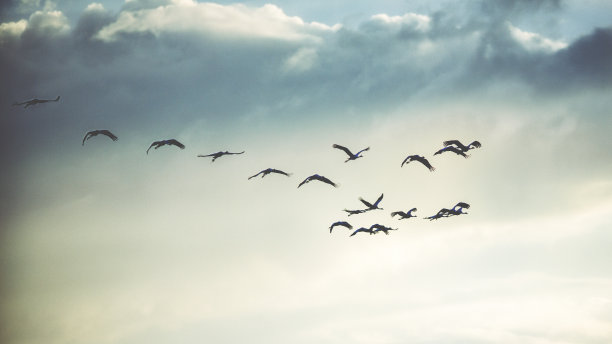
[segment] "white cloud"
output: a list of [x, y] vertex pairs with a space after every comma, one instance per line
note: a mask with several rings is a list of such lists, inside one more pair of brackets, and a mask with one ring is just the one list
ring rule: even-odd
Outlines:
[[12, 22], [4, 23], [0, 24], [0, 44], [4, 44], [12, 40], [17, 40], [25, 30], [27, 26], [27, 20], [23, 19], [16, 22]]
[[171, 4], [151, 9], [144, 9], [133, 11], [123, 11], [116, 22], [102, 29], [97, 37], [106, 41], [112, 41], [120, 33], [150, 32], [157, 35], [167, 32], [197, 32], [203, 34], [217, 35], [224, 38], [263, 38], [293, 41], [319, 41], [321, 33], [336, 31], [340, 26], [331, 27], [320, 23], [307, 23], [298, 17], [287, 16], [278, 6], [267, 4], [258, 8], [251, 8], [241, 4], [223, 5], [212, 3], [199, 3], [189, 0], [175, 0]]
[[417, 31], [425, 32], [430, 29], [431, 19], [430, 17], [425, 15], [413, 13], [407, 13], [401, 16], [390, 16], [386, 14], [380, 14], [374, 15], [370, 18], [374, 21], [388, 25], [399, 27], [407, 27]]
[[507, 25], [509, 31], [512, 37], [518, 42], [526, 49], [533, 52], [540, 52], [553, 53], [568, 46], [568, 44], [562, 41], [549, 39], [538, 34], [522, 30], [514, 26], [508, 22]]

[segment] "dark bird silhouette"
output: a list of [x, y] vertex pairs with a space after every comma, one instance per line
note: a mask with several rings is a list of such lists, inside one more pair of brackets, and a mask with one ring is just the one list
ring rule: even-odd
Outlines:
[[179, 147], [180, 149], [184, 149], [185, 147], [184, 145], [175, 139], [169, 139], [167, 140], [162, 140], [153, 142], [147, 150], [146, 153], [148, 154], [149, 151], [153, 146], [155, 150], [156, 149], [165, 145], [173, 145]]
[[448, 215], [451, 211], [451, 210], [446, 208], [442, 208], [434, 215], [427, 217], [425, 217], [425, 219], [434, 220], [436, 220], [442, 217], [446, 217], [450, 216]]
[[345, 162], [345, 163], [351, 160], [355, 160], [362, 157], [364, 157], [360, 154], [370, 149], [370, 147], [361, 150], [354, 154], [347, 148], [343, 146], [337, 144], [333, 144], [332, 147], [343, 151], [349, 156]]
[[114, 141], [118, 141], [118, 137], [116, 136], [108, 130], [95, 130], [87, 132], [82, 141], [82, 145], [84, 145], [85, 141], [89, 140], [92, 137], [96, 136], [100, 134], [104, 135], [108, 137]]
[[468, 150], [481, 147], [481, 143], [478, 141], [474, 141], [468, 145], [466, 146], [462, 144], [459, 140], [448, 140], [443, 142], [444, 147], [445, 146], [449, 146], [453, 145], [457, 147], [460, 151], [467, 152]]
[[446, 152], [452, 152], [458, 155], [460, 155], [464, 157], [464, 158], [468, 158], [470, 156], [466, 154], [465, 153], [465, 152], [455, 146], [449, 145], [435, 152], [434, 155], [437, 155]]
[[348, 228], [346, 229], [351, 229], [354, 227], [347, 222], [345, 221], [339, 221], [334, 223], [329, 227], [330, 233], [331, 233], [333, 228], [337, 226], [342, 226]]
[[374, 234], [374, 231], [370, 228], [361, 227], [359, 228], [353, 232], [350, 236], [353, 236], [360, 232], [365, 232], [370, 234], [370, 235]]
[[417, 217], [411, 213], [417, 210], [417, 208], [413, 208], [406, 212], [400, 211], [396, 211], [391, 213], [391, 217], [393, 217], [397, 215], [399, 215], [399, 220], [406, 219], [413, 217]]
[[53, 99], [33, 99], [19, 103], [17, 102], [15, 102], [11, 105], [16, 106], [24, 105], [24, 108], [38, 104], [40, 104], [50, 102], [55, 102], [59, 101], [60, 97], [59, 95], [57, 98]]
[[434, 171], [435, 169], [429, 162], [427, 159], [422, 156], [416, 155], [410, 155], [405, 158], [401, 165], [402, 168], [403, 166], [403, 165], [408, 163], [412, 161], [417, 161], [421, 163], [425, 166], [431, 171]]
[[385, 194], [381, 194], [374, 204], [372, 204], [366, 201], [362, 198], [360, 196], [359, 200], [368, 207], [367, 210], [373, 210], [378, 209], [382, 210], [383, 208], [378, 207], [378, 206], [382, 199], [384, 195]]
[[222, 151], [214, 153], [205, 155], [198, 155], [198, 157], [212, 157], [211, 163], [212, 162], [213, 162], [218, 158], [225, 155], [236, 155], [243, 154], [245, 151], [234, 153], [226, 151], [222, 152], [220, 152]]
[[359, 214], [366, 212], [368, 210], [350, 210], [344, 209], [343, 211], [347, 212], [349, 214], [348, 216]]
[[317, 180], [328, 184], [333, 186], [334, 187], [338, 187], [338, 185], [327, 178], [323, 176], [316, 174], [313, 175], [308, 177], [303, 180], [298, 186], [298, 188], [307, 183], [313, 180]]
[[375, 234], [382, 231], [383, 232], [387, 235], [389, 234], [388, 232], [392, 230], [397, 230], [397, 228], [391, 228], [383, 225], [377, 224], [373, 224], [370, 228], [371, 230], [374, 229], [373, 232]]
[[262, 178], [271, 173], [275, 173], [280, 174], [287, 176], [290, 176], [291, 174], [292, 173], [287, 173], [280, 170], [275, 169], [271, 168], [269, 168], [264, 170], [248, 178], [249, 180], [260, 175], [261, 175]]
[[447, 216], [458, 215], [467, 214], [467, 212], [463, 212], [463, 208], [468, 209], [470, 208], [470, 205], [464, 202], [459, 202], [451, 209], [449, 211]]

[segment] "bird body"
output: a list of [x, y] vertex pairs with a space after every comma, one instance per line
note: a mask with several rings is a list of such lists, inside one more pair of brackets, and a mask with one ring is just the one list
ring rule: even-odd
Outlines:
[[370, 235], [374, 234], [374, 231], [370, 228], [361, 227], [359, 228], [353, 232], [350, 236], [353, 236], [360, 232], [365, 232], [370, 234]]
[[185, 147], [184, 145], [175, 139], [169, 139], [167, 140], [162, 140], [153, 142], [149, 147], [146, 152], [148, 155], [149, 150], [153, 147], [154, 149], [158, 149], [160, 147], [167, 145], [173, 145], [179, 147], [180, 149], [184, 149]]
[[454, 146], [450, 145], [449, 146], [445, 146], [445, 147], [435, 152], [434, 155], [437, 155], [446, 152], [452, 152], [458, 155], [460, 155], [464, 157], [464, 158], [468, 158], [470, 156], [464, 153], [466, 152]]
[[218, 152], [205, 155], [198, 155], [198, 157], [212, 157], [211, 163], [212, 162], [213, 162], [218, 158], [225, 155], [236, 155], [243, 154], [244, 152], [244, 151], [236, 153], [234, 153], [227, 151], [220, 151]]
[[403, 161], [401, 165], [402, 168], [403, 166], [403, 165], [408, 163], [412, 161], [417, 161], [421, 163], [425, 166], [431, 171], [433, 172], [435, 169], [429, 162], [425, 157], [418, 155], [408, 155]]
[[470, 144], [466, 146], [462, 144], [459, 140], [448, 140], [443, 142], [444, 147], [445, 146], [455, 146], [460, 150], [464, 152], [467, 152], [468, 150], [481, 147], [481, 143], [478, 141], [474, 141], [470, 143]]
[[329, 227], [330, 233], [331, 233], [333, 228], [337, 226], [342, 226], [348, 228], [346, 229], [351, 229], [354, 227], [347, 222], [345, 221], [339, 221], [334, 223]]
[[384, 232], [387, 236], [388, 234], [388, 232], [392, 230], [397, 230], [397, 228], [391, 228], [383, 225], [377, 224], [373, 224], [370, 228], [372, 231], [373, 229], [373, 234], [375, 234], [379, 232]]
[[349, 156], [345, 162], [345, 163], [349, 161], [358, 159], [364, 156], [360, 155], [365, 151], [367, 151], [371, 148], [369, 147], [361, 150], [354, 154], [347, 148], [343, 146], [337, 144], [333, 144], [332, 147], [343, 151]]
[[86, 133], [82, 141], [82, 145], [84, 145], [85, 141], [89, 140], [92, 137], [96, 136], [100, 134], [104, 135], [108, 137], [114, 141], [118, 141], [118, 137], [116, 136], [108, 130], [94, 130]]
[[333, 186], [334, 187], [338, 187], [338, 185], [327, 178], [323, 176], [316, 174], [314, 174], [304, 179], [298, 186], [298, 188], [307, 183], [313, 180], [315, 180], [323, 182]]
[[413, 208], [406, 212], [400, 211], [396, 211], [391, 213], [391, 217], [398, 215], [400, 220], [405, 219], [411, 218], [412, 217], [416, 217], [416, 215], [414, 215], [411, 213], [417, 210], [417, 208]]
[[26, 101], [20, 103], [16, 102], [11, 105], [16, 106], [24, 105], [24, 108], [38, 104], [40, 104], [50, 102], [55, 102], [59, 101], [60, 97], [59, 95], [57, 98], [53, 99], [33, 99]]
[[264, 170], [263, 170], [256, 174], [248, 178], [249, 180], [260, 175], [261, 175], [262, 178], [271, 173], [281, 174], [286, 176], [290, 176], [291, 174], [292, 173], [287, 173], [283, 171], [271, 168], [269, 168]]

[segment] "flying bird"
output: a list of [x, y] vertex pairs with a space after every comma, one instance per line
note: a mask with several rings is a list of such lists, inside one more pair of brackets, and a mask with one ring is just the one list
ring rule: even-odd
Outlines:
[[292, 173], [287, 173], [280, 170], [275, 169], [271, 168], [269, 168], [264, 170], [248, 178], [249, 180], [261, 174], [261, 176], [262, 178], [271, 173], [275, 173], [280, 174], [287, 176], [290, 176], [291, 174]]
[[329, 227], [330, 233], [331, 233], [333, 228], [337, 226], [342, 226], [348, 228], [346, 229], [351, 229], [354, 227], [347, 222], [345, 221], [339, 221], [334, 223]]
[[406, 219], [413, 217], [417, 217], [411, 213], [417, 210], [417, 208], [413, 208], [406, 212], [400, 211], [396, 211], [391, 213], [391, 217], [393, 217], [397, 215], [399, 215], [399, 220]]
[[468, 209], [470, 208], [470, 205], [464, 202], [459, 202], [450, 210], [449, 211], [447, 216], [467, 214], [467, 212], [463, 212], [463, 208]]
[[313, 175], [308, 177], [303, 180], [298, 186], [298, 188], [307, 183], [313, 180], [317, 180], [328, 184], [333, 186], [334, 187], [338, 187], [338, 185], [327, 178], [323, 176], [316, 174]]
[[348, 216], [359, 214], [366, 212], [368, 210], [350, 210], [344, 209], [343, 211], [347, 212], [349, 214]]
[[434, 171], [435, 169], [429, 162], [425, 157], [418, 155], [411, 155], [406, 157], [403, 161], [401, 165], [402, 168], [403, 166], [403, 165], [408, 163], [412, 161], [417, 161], [421, 163], [427, 167], [430, 171]]
[[468, 145], [466, 146], [462, 144], [459, 140], [448, 140], [443, 142], [444, 147], [445, 146], [449, 146], [453, 145], [457, 147], [459, 149], [464, 152], [467, 152], [468, 150], [481, 147], [481, 143], [478, 141], [474, 141]]
[[212, 157], [211, 163], [212, 162], [213, 162], [218, 158], [225, 155], [236, 155], [243, 154], [244, 152], [244, 151], [236, 153], [234, 153], [226, 151], [222, 152], [220, 152], [222, 151], [214, 153], [205, 155], [198, 155], [198, 157]]
[[11, 105], [16, 106], [24, 105], [24, 108], [38, 104], [40, 104], [50, 102], [55, 102], [59, 101], [60, 97], [59, 95], [57, 98], [53, 99], [33, 99], [19, 103], [17, 102], [15, 102]]
[[371, 231], [373, 228], [373, 234], [375, 234], [382, 231], [383, 232], [387, 235], [388, 235], [388, 232], [392, 230], [397, 230], [397, 228], [391, 228], [383, 225], [377, 224], [375, 224], [370, 227]]
[[381, 194], [374, 204], [372, 204], [366, 201], [362, 198], [359, 198], [360, 201], [368, 207], [366, 210], [373, 210], [378, 209], [382, 210], [383, 208], [378, 207], [378, 206], [382, 199], [384, 195], [385, 194]]
[[116, 136], [108, 130], [95, 130], [87, 132], [83, 139], [82, 144], [83, 145], [84, 145], [85, 141], [89, 140], [92, 137], [96, 136], [100, 134], [104, 135], [108, 137], [114, 141], [118, 141], [118, 137]]
[[451, 145], [447, 146], [445, 146], [445, 147], [435, 152], [434, 155], [437, 155], [446, 152], [452, 152], [458, 155], [460, 155], [464, 157], [464, 158], [468, 158], [470, 156], [464, 153], [466, 152], [462, 150], [461, 149]]
[[360, 232], [366, 232], [370, 234], [370, 235], [374, 234], [374, 231], [370, 228], [360, 227], [360, 228], [354, 231], [350, 236], [353, 236]]
[[345, 162], [345, 163], [351, 160], [355, 160], [362, 157], [364, 157], [360, 154], [370, 149], [370, 147], [361, 150], [354, 154], [347, 148], [343, 146], [337, 144], [333, 144], [332, 147], [343, 151], [349, 156]]
[[427, 217], [425, 217], [425, 219], [434, 220], [436, 220], [442, 217], [446, 217], [450, 216], [448, 215], [451, 211], [451, 210], [446, 208], [442, 208], [434, 215]]
[[148, 154], [149, 151], [153, 146], [155, 150], [156, 149], [165, 145], [173, 145], [179, 147], [180, 149], [184, 149], [185, 147], [184, 145], [175, 139], [169, 139], [167, 140], [162, 140], [153, 142], [147, 150], [146, 153]]

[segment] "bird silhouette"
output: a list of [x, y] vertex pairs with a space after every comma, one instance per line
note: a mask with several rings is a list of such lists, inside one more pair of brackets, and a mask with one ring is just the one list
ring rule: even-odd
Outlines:
[[459, 140], [448, 140], [443, 142], [444, 147], [445, 146], [449, 146], [453, 145], [457, 147], [460, 151], [467, 152], [468, 150], [481, 147], [481, 143], [478, 141], [474, 141], [470, 143], [470, 144], [466, 146], [462, 144]]
[[252, 176], [248, 177], [249, 180], [260, 175], [261, 175], [262, 178], [271, 173], [275, 173], [280, 174], [287, 176], [290, 176], [291, 174], [292, 173], [287, 173], [280, 170], [275, 169], [271, 168], [266, 168], [268, 169], [263, 170], [256, 174]]
[[373, 233], [375, 234], [379, 232], [383, 232], [387, 235], [389, 234], [388, 232], [392, 230], [397, 230], [397, 228], [392, 228], [382, 225], [378, 224], [374, 224], [370, 227], [371, 231], [373, 228]]
[[372, 204], [366, 201], [362, 198], [360, 196], [359, 200], [364, 204], [368, 207], [367, 208], [366, 210], [373, 210], [378, 209], [382, 210], [384, 208], [381, 208], [378, 206], [382, 199], [384, 195], [385, 194], [381, 194], [374, 204]]
[[391, 217], [393, 217], [397, 215], [400, 217], [399, 220], [406, 219], [413, 217], [416, 217], [416, 215], [411, 214], [418, 209], [417, 208], [413, 208], [406, 212], [400, 211], [396, 211], [391, 213]]
[[454, 146], [450, 145], [449, 145], [435, 152], [434, 155], [437, 155], [446, 152], [452, 152], [458, 155], [460, 155], [464, 157], [464, 158], [468, 158], [470, 156], [464, 153], [466, 152]]
[[298, 188], [307, 183], [313, 180], [315, 180], [323, 182], [333, 186], [334, 187], [338, 187], [338, 185], [327, 178], [323, 176], [316, 174], [314, 174], [304, 179], [298, 186]]
[[370, 147], [361, 150], [354, 154], [347, 148], [343, 146], [337, 144], [333, 144], [332, 147], [343, 151], [349, 156], [345, 162], [345, 163], [352, 160], [355, 160], [362, 157], [364, 157], [360, 154], [370, 149]]
[[347, 222], [345, 221], [339, 221], [334, 223], [329, 227], [330, 233], [331, 233], [333, 228], [337, 226], [342, 226], [348, 228], [346, 229], [351, 229], [354, 227]]
[[442, 208], [434, 215], [427, 217], [425, 217], [425, 219], [434, 220], [436, 220], [442, 217], [446, 217], [450, 216], [448, 215], [451, 211], [451, 210], [446, 208]]
[[221, 151], [218, 152], [205, 155], [198, 155], [198, 157], [212, 157], [211, 163], [212, 162], [213, 162], [218, 158], [225, 155], [236, 155], [243, 154], [244, 152], [244, 151], [236, 153], [234, 153], [226, 151], [223, 152]]
[[353, 232], [350, 236], [353, 236], [360, 232], [362, 232], [369, 233], [370, 235], [374, 234], [374, 231], [370, 228], [361, 227], [359, 228]]
[[184, 149], [185, 147], [184, 145], [175, 139], [169, 139], [167, 140], [162, 140], [153, 142], [147, 150], [146, 152], [148, 155], [149, 150], [153, 147], [154, 149], [158, 149], [160, 147], [167, 145], [173, 145], [179, 147], [180, 149]]
[[11, 105], [16, 106], [24, 105], [24, 108], [38, 104], [40, 104], [50, 102], [55, 102], [59, 101], [60, 97], [59, 95], [57, 98], [53, 99], [33, 99], [19, 103], [17, 102], [15, 102]]
[[368, 210], [352, 210], [344, 209], [343, 211], [347, 212], [348, 214], [348, 216], [359, 214], [366, 212]]
[[403, 166], [403, 165], [408, 163], [412, 161], [417, 161], [421, 163], [425, 166], [431, 171], [434, 171], [435, 169], [429, 162], [425, 157], [418, 155], [411, 155], [406, 157], [403, 161], [401, 165], [402, 168]]
[[86, 133], [82, 141], [82, 145], [84, 145], [85, 141], [89, 140], [92, 137], [96, 136], [100, 134], [104, 135], [108, 137], [114, 141], [118, 141], [118, 137], [116, 136], [108, 130], [94, 130]]

